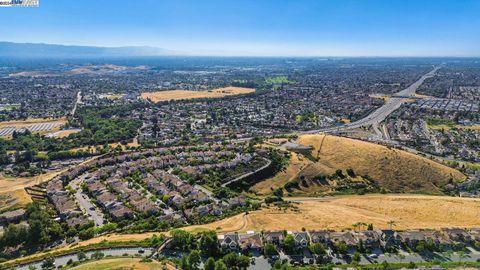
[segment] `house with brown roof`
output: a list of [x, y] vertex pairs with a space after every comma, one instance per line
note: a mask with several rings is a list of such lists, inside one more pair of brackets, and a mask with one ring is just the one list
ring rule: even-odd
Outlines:
[[242, 234], [238, 234], [238, 243], [241, 250], [244, 251], [252, 250], [256, 251], [260, 251], [263, 249], [263, 245], [262, 236], [260, 233], [256, 233], [252, 231]]
[[425, 235], [423, 231], [417, 230], [412, 230], [408, 231], [405, 231], [397, 232], [402, 243], [406, 245], [411, 248], [415, 248], [419, 242], [425, 240]]
[[312, 243], [319, 243], [328, 244], [330, 241], [329, 242], [330, 234], [335, 231], [325, 230], [320, 230], [318, 231], [310, 231], [308, 232]]
[[345, 243], [348, 247], [355, 247], [358, 243], [357, 239], [356, 238], [353, 234], [352, 232], [348, 231], [346, 232], [332, 232], [330, 235], [330, 240], [332, 244], [340, 243], [341, 242]]
[[428, 241], [432, 241], [435, 246], [439, 248], [444, 249], [450, 246], [451, 242], [448, 236], [449, 235], [447, 235], [440, 231], [434, 230], [425, 230], [424, 232], [425, 240]]
[[470, 241], [480, 241], [480, 228], [473, 228], [469, 230], [468, 233]]
[[442, 232], [447, 235], [450, 240], [450, 241], [455, 242], [462, 242], [460, 243], [468, 242], [470, 237], [470, 236], [467, 230], [459, 228], [444, 228], [443, 227]]
[[283, 244], [283, 241], [285, 237], [285, 235], [284, 231], [271, 231], [269, 232], [264, 232], [263, 234], [264, 242], [267, 243], [279, 246]]
[[367, 248], [376, 248], [380, 247], [380, 235], [375, 231], [365, 230], [367, 231], [362, 231], [354, 234], [354, 235], [356, 239], [359, 244], [361, 240], [362, 242], [364, 247]]
[[120, 203], [117, 203], [113, 205], [108, 209], [107, 210], [111, 216], [113, 220], [117, 220], [116, 221], [129, 218], [132, 218], [134, 215], [133, 211], [124, 205]]

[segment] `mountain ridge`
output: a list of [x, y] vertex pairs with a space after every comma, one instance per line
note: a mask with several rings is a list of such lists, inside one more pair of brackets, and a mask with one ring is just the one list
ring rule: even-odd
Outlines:
[[148, 46], [131, 46], [111, 47], [93, 46], [71, 45], [52, 44], [42, 43], [18, 43], [14, 42], [0, 41], [0, 57], [36, 57], [40, 58], [47, 57], [70, 57], [74, 58], [97, 57], [120, 57], [124, 56], [128, 57], [137, 56], [162, 56], [181, 55], [181, 53], [177, 51], [154, 47]]

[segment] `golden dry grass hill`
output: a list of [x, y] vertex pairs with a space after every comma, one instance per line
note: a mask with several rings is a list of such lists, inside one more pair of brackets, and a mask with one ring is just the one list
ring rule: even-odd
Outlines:
[[293, 202], [296, 208], [282, 209], [274, 206], [238, 215], [208, 224], [187, 227], [186, 230], [197, 232], [203, 230], [214, 230], [220, 233], [239, 231], [243, 232], [251, 230], [259, 231], [266, 230], [300, 230], [304, 227], [308, 230], [331, 229], [336, 230], [351, 229], [353, 224], [360, 222], [371, 224], [376, 228], [386, 229], [390, 227], [389, 222], [394, 221], [396, 230], [415, 229], [438, 229], [448, 227], [477, 227], [480, 219], [480, 199], [439, 196], [415, 195], [367, 195], [361, 196], [354, 195], [348, 196], [317, 198], [286, 197], [285, 199]]
[[[252, 190], [261, 194], [270, 194], [274, 188], [283, 187], [285, 183], [302, 179], [308, 180], [320, 175], [333, 175], [337, 170], [341, 170], [345, 173], [347, 169], [352, 169], [356, 176], [352, 181], [362, 181], [362, 176], [366, 176], [379, 186], [390, 192], [419, 192], [440, 194], [443, 186], [450, 181], [462, 181], [466, 178], [460, 171], [419, 156], [404, 151], [354, 139], [328, 135], [302, 135], [296, 140], [298, 144], [307, 145], [313, 148], [310, 158], [303, 154], [292, 153], [290, 161], [285, 170], [273, 177], [255, 185]], [[300, 185], [298, 191], [306, 193], [325, 192], [336, 183], [311, 184], [314, 182], [310, 181], [307, 187]]]

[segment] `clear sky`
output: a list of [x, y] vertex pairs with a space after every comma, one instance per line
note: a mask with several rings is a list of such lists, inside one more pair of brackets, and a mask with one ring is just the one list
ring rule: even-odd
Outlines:
[[40, 0], [40, 8], [12, 8], [0, 7], [0, 41], [35, 42], [63, 44], [113, 46], [147, 45], [185, 52], [197, 55], [334, 56], [480, 56], [480, 0], [268, 0]]

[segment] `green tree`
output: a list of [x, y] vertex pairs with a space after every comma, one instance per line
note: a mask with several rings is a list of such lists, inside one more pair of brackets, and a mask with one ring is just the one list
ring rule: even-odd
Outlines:
[[48, 257], [44, 259], [41, 266], [43, 270], [44, 269], [50, 269], [54, 268], [54, 263], [55, 265], [54, 259], [52, 257]]
[[275, 246], [272, 244], [267, 243], [264, 247], [264, 253], [266, 256], [270, 256], [277, 255], [278, 253]]
[[86, 259], [87, 257], [85, 253], [81, 251], [77, 253], [77, 259], [80, 261], [82, 261]]
[[283, 243], [284, 245], [285, 251], [288, 253], [293, 253], [295, 249], [295, 241], [293, 235], [287, 235], [284, 239]]
[[95, 252], [90, 256], [92, 260], [98, 260], [103, 258], [104, 257], [104, 253], [100, 252], [101, 251], [97, 251]]
[[189, 267], [191, 270], [195, 270], [199, 268], [198, 267], [200, 263], [201, 260], [200, 253], [198, 250], [194, 250], [192, 251], [191, 251], [188, 257], [188, 261]]
[[215, 260], [211, 257], [209, 257], [206, 261], [204, 265], [204, 270], [215, 270]]
[[360, 262], [361, 256], [362, 255], [358, 252], [355, 252], [352, 257], [352, 260], [357, 263]]
[[190, 268], [187, 256], [183, 256], [181, 260], [180, 267], [183, 270], [190, 270]]
[[247, 269], [249, 267], [250, 263], [250, 259], [249, 257], [244, 255], [240, 255], [238, 258], [237, 266], [241, 269]]
[[21, 225], [9, 224], [6, 228], [4, 232], [2, 238], [1, 236], [0, 246], [10, 247], [14, 247], [19, 245], [26, 241], [26, 237], [28, 233], [28, 229], [25, 225]]
[[315, 243], [311, 245], [310, 244], [309, 249], [313, 254], [320, 255], [326, 254], [326, 250], [324, 245], [320, 243]]
[[63, 237], [63, 231], [59, 223], [50, 218], [50, 215], [36, 203], [32, 203], [27, 206], [26, 213], [28, 220], [29, 229], [27, 242], [34, 245], [37, 244], [45, 244]]
[[238, 258], [239, 258], [237, 254], [232, 252], [227, 254], [223, 257], [223, 261], [228, 268], [230, 269], [236, 267], [238, 263]]
[[215, 262], [215, 270], [227, 270], [227, 267], [223, 260], [219, 260]]
[[172, 234], [172, 246], [179, 249], [184, 251], [188, 251], [190, 249], [193, 238], [193, 236], [191, 233], [181, 230], [173, 230], [171, 234]]
[[416, 245], [415, 250], [419, 253], [421, 253], [425, 251], [426, 247], [425, 246], [425, 242], [423, 241], [421, 241]]
[[337, 242], [339, 243], [335, 243], [335, 248], [338, 253], [342, 254], [346, 254], [348, 251], [348, 246], [343, 242]]
[[217, 235], [215, 231], [207, 231], [202, 233], [200, 238], [199, 245], [199, 249], [200, 249], [203, 256], [208, 257], [216, 257], [219, 253], [218, 244], [218, 240]]

